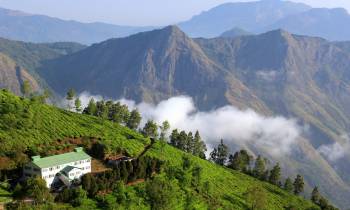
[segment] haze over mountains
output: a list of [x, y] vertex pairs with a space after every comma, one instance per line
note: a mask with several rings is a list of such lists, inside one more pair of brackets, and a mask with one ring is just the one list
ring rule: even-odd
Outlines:
[[[345, 9], [316, 9], [304, 4], [278, 0], [263, 0], [254, 2], [240, 2], [223, 4], [195, 16], [189, 20], [178, 24], [181, 29], [191, 37], [200, 37], [211, 38], [220, 36], [224, 32], [237, 28], [255, 34], [277, 29], [283, 29], [295, 34], [323, 37], [329, 40], [337, 41], [350, 40], [350, 27], [345, 27], [350, 25], [350, 16]], [[156, 28], [160, 26], [149, 27], [123, 26], [101, 23], [83, 23], [76, 21], [68, 21], [41, 15], [33, 15], [22, 12], [5, 9], [0, 9], [0, 37], [16, 40], [31, 42], [60, 42], [65, 41], [89, 44], [100, 42], [110, 38], [125, 37], [135, 33], [150, 30]]]
[[139, 27], [123, 26], [101, 23], [83, 23], [75, 21], [67, 21], [42, 15], [38, 15], [28, 14], [23, 12], [4, 9], [0, 9], [0, 37], [16, 40], [19, 40], [29, 42], [61, 42], [66, 41], [73, 42], [77, 42], [85, 44], [90, 44], [108, 39], [114, 37], [123, 37], [135, 33], [151, 29], [151, 27]]
[[228, 3], [219, 6], [195, 16], [191, 20], [178, 24], [182, 29], [192, 37], [202, 37], [211, 38], [216, 37], [224, 32], [236, 27], [254, 33], [261, 33], [277, 29], [283, 29], [296, 34], [322, 37], [331, 40], [350, 40], [350, 28], [344, 26], [350, 26], [350, 16], [345, 9], [328, 9], [324, 8], [320, 9], [311, 7], [305, 4], [286, 1], [274, 0], [261, 0], [263, 1], [250, 2]]

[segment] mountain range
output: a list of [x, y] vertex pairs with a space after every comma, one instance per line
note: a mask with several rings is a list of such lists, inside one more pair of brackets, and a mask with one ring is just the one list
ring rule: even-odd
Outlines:
[[[283, 29], [295, 34], [321, 37], [333, 41], [339, 41], [350, 40], [350, 31], [349, 27], [343, 27], [350, 25], [350, 16], [346, 10], [341, 8], [332, 9], [320, 8], [313, 8], [305, 4], [279, 0], [263, 0], [259, 1], [226, 3], [196, 15], [189, 20], [177, 24], [185, 33], [191, 37], [197, 37], [212, 38], [217, 37], [226, 32], [235, 28], [255, 34], [263, 33], [269, 31], [279, 29]], [[30, 42], [76, 42], [89, 45], [113, 38], [125, 37], [139, 32], [146, 31], [161, 27], [157, 26], [142, 27], [134, 26], [124, 26], [102, 23], [84, 23], [76, 21], [69, 21], [42, 15], [36, 15], [0, 8], [0, 36], [9, 39]]]
[[121, 26], [103, 23], [84, 23], [76, 21], [68, 21], [42, 15], [36, 15], [25, 13], [20, 11], [16, 11], [0, 8], [0, 37], [29, 42], [66, 42], [64, 41], [72, 42], [77, 42], [85, 44], [91, 44], [97, 42], [103, 41], [110, 38], [127, 36], [134, 33], [151, 29], [151, 27], [143, 27]]
[[[278, 159], [291, 172], [298, 172], [304, 174], [309, 186], [318, 185], [332, 201], [343, 207], [349, 205], [347, 198], [350, 194], [350, 180], [347, 175], [350, 170], [345, 166], [350, 163], [350, 158], [345, 156], [335, 162], [326, 155], [321, 155], [318, 150], [321, 146], [344, 143], [343, 135], [349, 131], [350, 112], [347, 108], [350, 102], [349, 94], [350, 76], [347, 69], [350, 64], [350, 55], [347, 42], [330, 42], [325, 39], [294, 35], [282, 30], [277, 30], [258, 35], [241, 36], [234, 38], [192, 39], [174, 25], [163, 29], [140, 33], [126, 38], [111, 39], [101, 43], [90, 46], [75, 53], [44, 61], [36, 71], [55, 92], [64, 95], [69, 88], [74, 88], [79, 92], [86, 91], [109, 98], [124, 98], [155, 103], [172, 96], [187, 95], [192, 97], [201, 110], [208, 110], [228, 104], [244, 109], [249, 108], [267, 116], [278, 115], [299, 119], [308, 129], [300, 140], [298, 153]], [[265, 150], [253, 148], [249, 145], [241, 145], [259, 153], [269, 154]]]
[[239, 28], [254, 33], [261, 33], [278, 29], [283, 29], [295, 34], [321, 37], [329, 40], [338, 41], [350, 40], [350, 28], [345, 26], [350, 26], [350, 15], [345, 9], [339, 8], [334, 9], [320, 8], [312, 8], [306, 4], [277, 0], [263, 0], [254, 2], [240, 2], [223, 4], [202, 13], [185, 22], [179, 23], [179, 27], [185, 32], [192, 37], [200, 37], [211, 38], [219, 36], [220, 34], [233, 28]]

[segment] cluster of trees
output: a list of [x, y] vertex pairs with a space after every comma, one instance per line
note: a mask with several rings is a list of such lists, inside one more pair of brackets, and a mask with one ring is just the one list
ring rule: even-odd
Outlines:
[[48, 188], [47, 188], [45, 180], [44, 180], [40, 177], [32, 177], [34, 178], [30, 178], [23, 182], [16, 185], [13, 191], [13, 197], [16, 199], [22, 199], [27, 197], [32, 198], [35, 204], [40, 204], [49, 202], [53, 201], [53, 198]]
[[252, 156], [245, 150], [241, 150], [232, 155], [233, 154], [229, 154], [229, 149], [224, 143], [222, 139], [218, 146], [212, 151], [210, 155], [210, 159], [217, 164], [239, 171], [252, 176], [263, 181], [267, 181], [288, 191], [298, 195], [304, 191], [304, 182], [303, 177], [298, 174], [293, 183], [290, 178], [287, 178], [283, 185], [282, 180], [281, 168], [278, 162], [272, 169], [268, 169], [268, 160], [259, 155], [254, 161]]
[[176, 128], [175, 130], [173, 130], [170, 136], [170, 145], [171, 145], [179, 149], [191, 154], [195, 156], [197, 156], [203, 159], [206, 159], [205, 153], [207, 150], [206, 145], [202, 140], [200, 135], [198, 131], [197, 130], [194, 136], [193, 136], [192, 132], [186, 133], [185, 131], [181, 131], [180, 134]]
[[[198, 193], [204, 195], [212, 210], [217, 208], [217, 199], [210, 196], [212, 187], [210, 182], [202, 180], [202, 168], [194, 164], [188, 156], [183, 156], [181, 166], [167, 166], [164, 170], [159, 167], [160, 163], [157, 159], [146, 158], [138, 160], [118, 166], [112, 170], [96, 175], [88, 174], [84, 175], [82, 179], [82, 188], [67, 189], [62, 192], [56, 197], [56, 201], [60, 202], [69, 203], [73, 206], [77, 207], [85, 203], [87, 199], [92, 199], [98, 202], [99, 207], [103, 209], [134, 209], [129, 206], [135, 203], [132, 193], [128, 192], [125, 182], [132, 181], [136, 178], [145, 178], [145, 184], [137, 188], [137, 194], [144, 202], [138, 202], [147, 204], [151, 209], [158, 210], [164, 210], [171, 209], [179, 204], [179, 202], [185, 202], [186, 209], [194, 209], [199, 199], [196, 198]], [[151, 176], [155, 171], [157, 175]]]
[[160, 173], [163, 163], [163, 162], [157, 159], [146, 157], [139, 157], [141, 158], [130, 161], [124, 161], [120, 162], [117, 166], [114, 166], [113, 170], [109, 170], [95, 175], [91, 174], [87, 174], [82, 177], [82, 188], [88, 192], [88, 196], [92, 198], [95, 197], [98, 192], [103, 191], [108, 191], [112, 190], [114, 184], [118, 181], [122, 181], [125, 183], [132, 182], [138, 179], [147, 179], [151, 178], [153, 173]]
[[312, 192], [311, 195], [311, 201], [317, 205], [323, 210], [337, 210], [339, 209], [330, 204], [328, 200], [322, 196], [318, 189], [318, 187], [315, 187]]
[[131, 111], [130, 112], [128, 106], [124, 105], [119, 102], [107, 101], [97, 101], [96, 103], [94, 99], [90, 99], [90, 100], [86, 108], [84, 108], [83, 113], [84, 114], [90, 115], [103, 118], [103, 119], [107, 119], [113, 122], [117, 123], [122, 124], [130, 128], [135, 130], [139, 127], [141, 120], [141, 116], [139, 112], [135, 109]]

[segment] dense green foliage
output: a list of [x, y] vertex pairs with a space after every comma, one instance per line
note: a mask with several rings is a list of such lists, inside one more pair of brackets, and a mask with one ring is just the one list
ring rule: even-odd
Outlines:
[[[292, 206], [298, 209], [319, 209], [313, 203], [302, 198], [291, 194], [277, 187], [266, 182], [262, 182], [252, 177], [231, 169], [214, 164], [208, 161], [179, 150], [160, 141], [156, 141], [143, 156], [150, 157], [166, 162], [165, 167], [160, 173], [154, 175], [143, 183], [131, 185], [115, 184], [112, 190], [98, 195], [95, 199], [90, 199], [87, 192], [82, 188], [77, 192], [66, 192], [65, 198], [72, 193], [78, 199], [70, 204], [43, 204], [32, 209], [44, 209], [51, 205], [51, 209], [60, 208], [72, 208], [76, 205], [78, 209], [113, 209], [116, 205], [130, 209], [162, 209], [247, 209], [252, 205], [246, 195], [253, 186], [263, 190], [266, 195], [266, 209], [284, 209]], [[28, 160], [28, 155], [33, 153], [46, 154], [53, 150], [64, 149], [65, 145], [56, 143], [66, 138], [72, 137], [81, 138], [85, 141], [90, 141], [92, 137], [105, 146], [104, 153], [109, 154], [121, 149], [130, 155], [135, 157], [141, 153], [146, 146], [150, 144], [150, 140], [135, 132], [108, 120], [61, 110], [57, 108], [14, 96], [6, 91], [0, 91], [0, 158], [12, 161], [3, 168], [15, 168]]]

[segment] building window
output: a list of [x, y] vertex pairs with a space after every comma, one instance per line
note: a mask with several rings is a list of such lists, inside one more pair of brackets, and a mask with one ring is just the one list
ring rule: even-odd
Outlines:
[[78, 165], [78, 162], [75, 162], [74, 165]]
[[41, 170], [43, 171], [41, 172], [47, 172], [49, 170], [46, 168]]
[[31, 177], [31, 174], [25, 173], [24, 175], [27, 177]]
[[34, 168], [33, 170], [36, 172], [40, 172], [40, 169]]
[[53, 170], [52, 166], [50, 169], [49, 167], [49, 171], [53, 171]]
[[56, 169], [60, 169], [60, 166], [57, 166]]
[[90, 169], [90, 166], [86, 166], [86, 169]]
[[87, 160], [86, 161], [86, 162], [90, 162], [90, 159], [89, 159]]
[[51, 174], [50, 176], [49, 174], [49, 178], [53, 178], [55, 176]]
[[69, 176], [74, 176], [74, 173], [70, 173]]
[[31, 170], [32, 168], [28, 166], [23, 167], [27, 170]]

